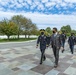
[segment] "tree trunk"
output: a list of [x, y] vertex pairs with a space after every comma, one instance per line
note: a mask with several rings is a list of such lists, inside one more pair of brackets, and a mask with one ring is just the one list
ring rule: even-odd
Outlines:
[[20, 32], [20, 28], [19, 26], [18, 34], [18, 38], [19, 40]]
[[18, 40], [19, 38], [19, 33], [18, 35]]
[[30, 38], [30, 35], [28, 35], [28, 38]]
[[10, 36], [7, 36], [9, 41], [10, 37]]
[[26, 34], [25, 37], [26, 39]]

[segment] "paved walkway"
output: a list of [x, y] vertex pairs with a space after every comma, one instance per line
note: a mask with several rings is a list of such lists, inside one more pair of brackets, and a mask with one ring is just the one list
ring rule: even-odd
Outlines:
[[[66, 49], [64, 53], [63, 52], [62, 54], [60, 50], [60, 55], [59, 66], [56, 68], [52, 67], [54, 66], [54, 60], [52, 50], [51, 48], [46, 49], [46, 56], [47, 58], [45, 62], [44, 61], [42, 65], [39, 65], [40, 57], [40, 53], [39, 49], [37, 49], [33, 46], [28, 45], [30, 46], [28, 46], [15, 48], [7, 49], [0, 49], [0, 75], [76, 75], [76, 50], [72, 56], [72, 54], [71, 54], [67, 44], [66, 45]], [[76, 49], [76, 47], [74, 48]]]

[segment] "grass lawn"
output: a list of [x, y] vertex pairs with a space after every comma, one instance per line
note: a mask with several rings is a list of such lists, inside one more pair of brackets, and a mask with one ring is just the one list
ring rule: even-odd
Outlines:
[[19, 38], [21, 39], [14, 38], [13, 40], [13, 38], [11, 39], [7, 40], [9, 39], [0, 39], [0, 42], [19, 42], [32, 40], [36, 40], [38, 38], [25, 38], [27, 39], [23, 38]]

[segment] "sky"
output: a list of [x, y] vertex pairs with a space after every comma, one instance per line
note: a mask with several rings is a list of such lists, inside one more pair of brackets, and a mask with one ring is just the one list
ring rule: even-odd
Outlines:
[[12, 16], [17, 15], [22, 15], [32, 20], [32, 22], [36, 24], [39, 29], [43, 28], [44, 29], [48, 27], [53, 28], [53, 27], [57, 27], [59, 29], [63, 26], [67, 25], [71, 25], [72, 29], [75, 29], [76, 31], [76, 0], [0, 0], [0, 20], [4, 20], [2, 19], [6, 18], [10, 19]]

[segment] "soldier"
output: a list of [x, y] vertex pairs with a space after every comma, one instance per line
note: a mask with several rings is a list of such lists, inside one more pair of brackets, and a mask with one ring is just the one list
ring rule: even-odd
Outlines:
[[72, 55], [74, 53], [74, 49], [75, 39], [74, 33], [71, 33], [71, 35], [68, 40], [69, 45]]
[[63, 53], [65, 49], [64, 48], [66, 37], [66, 35], [64, 31], [62, 31], [61, 37], [63, 45], [63, 48], [62, 53]]
[[75, 37], [75, 46], [76, 44], [76, 35]]
[[59, 52], [60, 48], [64, 49], [63, 48], [61, 37], [59, 33], [57, 32], [57, 28], [53, 28], [53, 33], [51, 37], [51, 43], [54, 55], [55, 59], [55, 63], [54, 67], [56, 68], [58, 65], [59, 56]]
[[47, 36], [47, 45], [49, 46], [50, 45], [51, 37], [49, 33]]
[[38, 38], [37, 43], [37, 47], [38, 49], [38, 45], [40, 42], [40, 47], [41, 55], [40, 64], [44, 63], [42, 62], [46, 60], [45, 53], [44, 55], [47, 43], [47, 39], [45, 35], [44, 36], [44, 31], [46, 30], [42, 29], [40, 30], [41, 32], [41, 34]]

